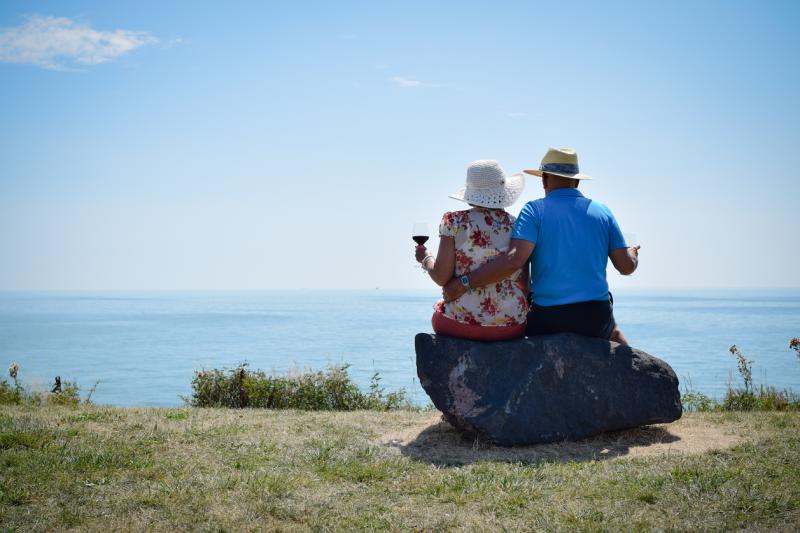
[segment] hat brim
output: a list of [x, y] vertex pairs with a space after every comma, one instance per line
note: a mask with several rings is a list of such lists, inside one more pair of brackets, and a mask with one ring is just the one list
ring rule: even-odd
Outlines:
[[524, 182], [525, 178], [522, 173], [506, 176], [504, 185], [493, 189], [481, 190], [472, 190], [465, 188], [447, 196], [451, 198], [474, 205], [490, 208], [503, 208], [513, 205], [520, 197], [524, 188]]
[[[589, 180], [593, 179], [591, 176], [584, 174], [579, 173], [573, 174], [555, 172], [547, 171], [546, 173], [550, 175], [560, 176], [566, 178], [582, 180]], [[545, 172], [540, 170], [523, 170], [524, 173], [537, 176], [542, 177]]]

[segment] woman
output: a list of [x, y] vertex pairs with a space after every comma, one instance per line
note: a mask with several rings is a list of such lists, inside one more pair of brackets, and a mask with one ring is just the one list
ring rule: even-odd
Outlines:
[[[524, 186], [523, 174], [507, 176], [495, 160], [479, 160], [470, 164], [467, 170], [466, 187], [449, 197], [468, 203], [472, 209], [445, 213], [439, 228], [440, 241], [437, 256], [431, 255], [424, 246], [416, 246], [416, 258], [437, 285], [443, 286], [455, 276], [468, 286], [468, 273], [507, 249], [515, 218], [503, 209], [518, 200]], [[519, 270], [497, 283], [478, 288], [470, 288], [459, 298], [451, 302], [437, 301], [432, 319], [434, 333], [474, 340], [490, 341], [513, 339], [524, 335], [527, 310], [527, 275]]]

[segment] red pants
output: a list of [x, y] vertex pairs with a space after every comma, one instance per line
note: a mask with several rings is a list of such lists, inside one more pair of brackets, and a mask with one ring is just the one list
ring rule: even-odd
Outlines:
[[470, 340], [485, 341], [495, 341], [508, 340], [523, 337], [525, 332], [525, 323], [513, 326], [481, 326], [461, 323], [445, 316], [440, 312], [436, 311], [432, 317], [432, 324], [434, 332], [439, 335], [461, 338]]

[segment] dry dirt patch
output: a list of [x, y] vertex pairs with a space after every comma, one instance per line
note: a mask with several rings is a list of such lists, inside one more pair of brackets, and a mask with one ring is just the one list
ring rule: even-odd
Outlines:
[[635, 458], [669, 454], [700, 454], [713, 449], [729, 448], [744, 440], [745, 429], [732, 423], [714, 422], [690, 416], [669, 424], [663, 424], [607, 433], [579, 441], [504, 448], [466, 437], [442, 420], [437, 412], [421, 419], [416, 425], [388, 432], [381, 437], [380, 443], [414, 459], [440, 464], [466, 464], [478, 461], [506, 461], [515, 462], [603, 460], [617, 458]]

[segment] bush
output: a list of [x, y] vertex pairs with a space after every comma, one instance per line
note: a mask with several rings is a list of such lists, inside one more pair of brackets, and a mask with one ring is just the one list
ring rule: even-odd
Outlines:
[[64, 381], [60, 391], [49, 393], [46, 397], [46, 403], [53, 405], [66, 405], [75, 406], [81, 403], [81, 400], [79, 395], [80, 387], [76, 382], [68, 381]]
[[756, 391], [730, 388], [727, 390], [726, 395], [721, 405], [722, 410], [737, 411], [775, 411], [800, 410], [800, 397], [796, 394], [789, 390], [779, 390], [774, 387], [761, 385]]
[[[79, 393], [81, 387], [74, 381], [64, 381], [60, 386], [60, 390], [44, 393], [37, 391], [27, 390], [18, 378], [19, 367], [16, 363], [12, 363], [9, 368], [9, 374], [13, 381], [13, 385], [8, 383], [5, 379], [0, 380], [0, 404], [31, 405], [40, 405], [44, 403], [52, 405], [67, 405], [74, 406], [82, 403]], [[96, 387], [97, 382], [83, 403], [91, 403], [90, 398]]]
[[706, 412], [719, 410], [720, 406], [718, 402], [705, 394], [693, 391], [687, 391], [681, 394], [681, 401], [684, 411], [691, 412]]
[[4, 379], [0, 381], [0, 404], [18, 404], [22, 403], [22, 396], [19, 389], [11, 385]]
[[413, 407], [407, 399], [405, 390], [387, 393], [379, 386], [379, 373], [373, 375], [369, 392], [363, 393], [350, 378], [347, 370], [349, 365], [328, 367], [326, 371], [311, 371], [283, 376], [270, 376], [259, 370], [252, 371], [244, 364], [233, 370], [204, 370], [196, 372], [192, 381], [193, 396], [186, 401], [190, 405], [198, 407], [212, 407], [320, 410], [355, 410], [360, 409], [389, 410]]

